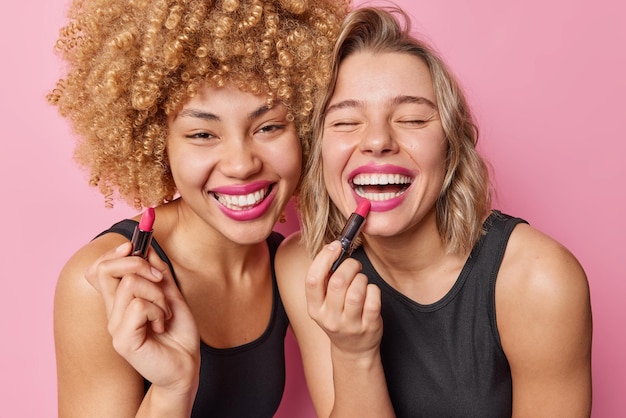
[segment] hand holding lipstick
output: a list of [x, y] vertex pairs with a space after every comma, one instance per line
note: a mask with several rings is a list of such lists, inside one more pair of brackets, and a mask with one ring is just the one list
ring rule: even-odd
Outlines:
[[333, 346], [344, 352], [355, 354], [361, 352], [377, 353], [382, 335], [382, 322], [380, 314], [381, 302], [380, 290], [377, 286], [368, 284], [367, 277], [360, 272], [361, 266], [358, 261], [348, 258], [354, 248], [354, 242], [365, 221], [371, 205], [369, 201], [361, 200], [355, 211], [350, 217], [337, 240], [329, 244], [318, 254], [309, 268], [307, 276], [306, 291], [307, 305], [309, 314], [328, 335]]
[[145, 259], [141, 257], [129, 257], [134, 247], [127, 242], [106, 253], [96, 261], [88, 271], [86, 277], [101, 293], [106, 309], [108, 321], [107, 328], [112, 337], [114, 349], [136, 370], [156, 387], [166, 388], [178, 387], [183, 381], [190, 385], [197, 385], [197, 374], [199, 366], [199, 334], [191, 312], [176, 285], [166, 263], [162, 261], [154, 251], [148, 250]]
[[373, 356], [377, 354], [382, 335], [383, 327], [380, 311], [381, 307], [381, 300], [380, 289], [375, 285], [369, 284], [366, 276], [360, 272], [361, 266], [359, 262], [350, 258], [346, 259], [333, 274], [328, 272], [342, 250], [339, 241], [334, 241], [323, 248], [313, 261], [307, 273], [306, 286], [307, 309], [311, 318], [323, 329], [330, 339], [333, 348], [351, 355], [358, 355]]

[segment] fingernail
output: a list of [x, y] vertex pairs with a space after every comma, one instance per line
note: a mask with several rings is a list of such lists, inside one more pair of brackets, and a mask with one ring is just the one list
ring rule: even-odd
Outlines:
[[339, 242], [337, 241], [332, 241], [327, 247], [329, 251], [333, 251], [338, 248], [339, 244]]
[[151, 272], [156, 278], [161, 279], [162, 279], [163, 275], [162, 275], [161, 271], [160, 271], [153, 267], [151, 267]]
[[124, 243], [122, 244], [115, 249], [115, 252], [123, 252], [126, 248], [126, 247], [128, 244], [129, 243]]

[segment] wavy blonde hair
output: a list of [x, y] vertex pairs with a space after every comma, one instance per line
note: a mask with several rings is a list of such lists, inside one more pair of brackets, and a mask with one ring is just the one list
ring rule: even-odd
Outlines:
[[306, 159], [311, 138], [311, 113], [319, 91], [328, 84], [332, 48], [350, 0], [74, 0], [68, 12], [69, 22], [60, 32], [55, 48], [68, 65], [67, 73], [47, 96], [49, 103], [57, 105], [61, 115], [68, 118], [79, 139], [75, 151], [75, 160], [90, 171], [90, 185], [99, 187], [109, 207], [117, 197], [136, 207], [157, 205], [173, 199], [176, 191], [166, 156], [167, 117], [203, 86], [221, 86], [230, 82], [242, 91], [268, 96], [269, 104], [277, 100], [286, 106], [290, 117], [296, 124]]
[[433, 83], [438, 109], [448, 144], [445, 180], [436, 205], [438, 231], [449, 253], [463, 254], [469, 252], [483, 232], [482, 224], [491, 207], [491, 189], [487, 166], [476, 150], [478, 130], [461, 88], [446, 65], [433, 49], [411, 35], [410, 18], [399, 8], [378, 8], [368, 7], [352, 11], [345, 20], [335, 48], [332, 66], [332, 79], [322, 99], [317, 102], [313, 118], [314, 132], [309, 161], [306, 166], [298, 204], [302, 215], [302, 229], [303, 239], [311, 255], [316, 254], [324, 244], [337, 238], [346, 220], [343, 215], [330, 199], [324, 184], [321, 151], [325, 110], [334, 90], [339, 67], [344, 59], [352, 54], [364, 51], [376, 53], [403, 53], [416, 56], [428, 66]]

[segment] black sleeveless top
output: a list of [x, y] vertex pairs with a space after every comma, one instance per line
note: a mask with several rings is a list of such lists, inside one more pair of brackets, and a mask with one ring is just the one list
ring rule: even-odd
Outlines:
[[509, 364], [500, 344], [495, 314], [495, 282], [509, 237], [514, 227], [524, 220], [493, 211], [484, 224], [487, 233], [476, 244], [451, 290], [441, 299], [433, 304], [423, 305], [415, 302], [397, 291], [384, 281], [374, 269], [362, 248], [355, 250], [353, 257], [362, 262], [364, 274], [381, 289], [384, 330], [381, 345], [381, 356], [391, 401], [398, 417], [458, 417], [469, 418], [510, 417], [512, 413], [512, 384]]
[[[270, 320], [265, 331], [257, 340], [234, 348], [219, 349], [211, 347], [201, 341], [200, 347], [201, 357], [199, 386], [192, 413], [193, 418], [208, 417], [249, 418], [256, 417], [261, 418], [272, 417], [278, 408], [282, 398], [285, 382], [284, 340], [288, 324], [288, 319], [278, 292], [274, 270], [275, 252], [284, 237], [275, 231], [266, 239], [270, 252], [273, 287], [273, 305]], [[99, 235], [112, 232], [121, 234], [130, 240], [137, 222], [132, 220], [124, 220], [115, 224], [108, 230]], [[153, 239], [152, 247], [169, 266], [176, 281], [174, 270], [167, 256], [157, 242]], [[151, 384], [146, 380], [145, 384], [146, 392]]]

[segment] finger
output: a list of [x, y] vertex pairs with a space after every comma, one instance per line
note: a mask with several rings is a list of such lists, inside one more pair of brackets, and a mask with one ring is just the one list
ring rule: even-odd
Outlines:
[[184, 297], [183, 297], [170, 269], [170, 266], [165, 262], [151, 249], [150, 250], [148, 258], [154, 269], [157, 269], [162, 278], [159, 284], [160, 288], [165, 295], [166, 299], [170, 305], [174, 301], [186, 304]]
[[101, 269], [101, 264], [107, 261], [118, 258], [128, 256], [132, 248], [131, 242], [125, 242], [111, 251], [106, 252], [95, 261], [89, 268], [85, 274], [86, 279], [96, 290], [101, 291], [101, 284], [99, 278], [101, 277], [99, 273], [100, 267]]
[[154, 276], [149, 279], [156, 282], [161, 282], [164, 272], [169, 272], [169, 265], [164, 261], [161, 258], [151, 246], [148, 250], [147, 260], [152, 267], [151, 272]]
[[344, 316], [348, 321], [352, 321], [361, 324], [363, 311], [366, 298], [367, 286], [367, 277], [362, 274], [357, 274], [352, 281], [346, 292], [344, 310]]
[[156, 333], [161, 333], [165, 330], [163, 311], [157, 306], [141, 298], [135, 298], [128, 305], [123, 315], [123, 321], [109, 327], [109, 331], [113, 339], [113, 345], [116, 351], [124, 356], [131, 354], [139, 350], [144, 344], [148, 336], [149, 328]]
[[161, 259], [153, 248], [149, 246], [146, 259], [136, 256], [128, 257], [129, 263], [131, 260], [136, 263], [138, 269], [134, 271], [145, 278], [153, 282], [157, 283], [161, 281], [163, 277], [163, 271], [168, 268], [167, 264]]
[[[153, 282], [159, 282], [162, 278], [162, 273], [140, 257], [126, 257], [126, 250], [122, 250], [117, 253], [118, 258], [112, 258], [112, 253], [107, 253], [97, 260], [90, 268], [87, 274], [90, 278], [90, 282], [94, 281], [98, 283], [98, 288], [103, 298], [107, 313], [110, 314], [117, 290], [121, 278], [130, 275], [136, 275]], [[130, 248], [130, 246], [123, 245], [117, 248]]]
[[381, 309], [382, 305], [381, 300], [381, 293], [380, 289], [377, 285], [373, 284], [368, 284], [366, 290], [366, 294], [364, 303], [363, 307], [363, 311], [362, 315], [364, 324], [375, 324], [381, 320]]
[[324, 303], [326, 296], [326, 282], [328, 278], [330, 269], [334, 261], [339, 256], [340, 250], [340, 246], [338, 241], [334, 241], [322, 248], [309, 267], [305, 281], [305, 289], [308, 309], [310, 314], [314, 310], [318, 310]]
[[326, 307], [335, 312], [341, 312], [345, 309], [347, 293], [355, 278], [359, 273], [361, 269], [361, 266], [359, 262], [353, 259], [346, 259], [331, 276], [328, 281], [328, 284], [326, 292]]
[[134, 274], [129, 274], [120, 281], [115, 296], [110, 314], [109, 321], [113, 323], [117, 323], [121, 321], [123, 316], [131, 303], [138, 298], [148, 301], [161, 309], [165, 318], [171, 317], [171, 311], [168, 305], [165, 294], [159, 285]]
[[139, 257], [128, 257], [128, 251], [131, 247], [130, 243], [126, 243], [121, 245], [114, 250], [106, 253], [95, 261], [86, 272], [85, 277], [101, 294], [110, 295], [114, 292], [117, 287], [119, 279], [130, 272], [141, 275], [147, 279], [158, 283], [162, 278], [162, 273], [158, 269], [154, 268], [145, 260]]

